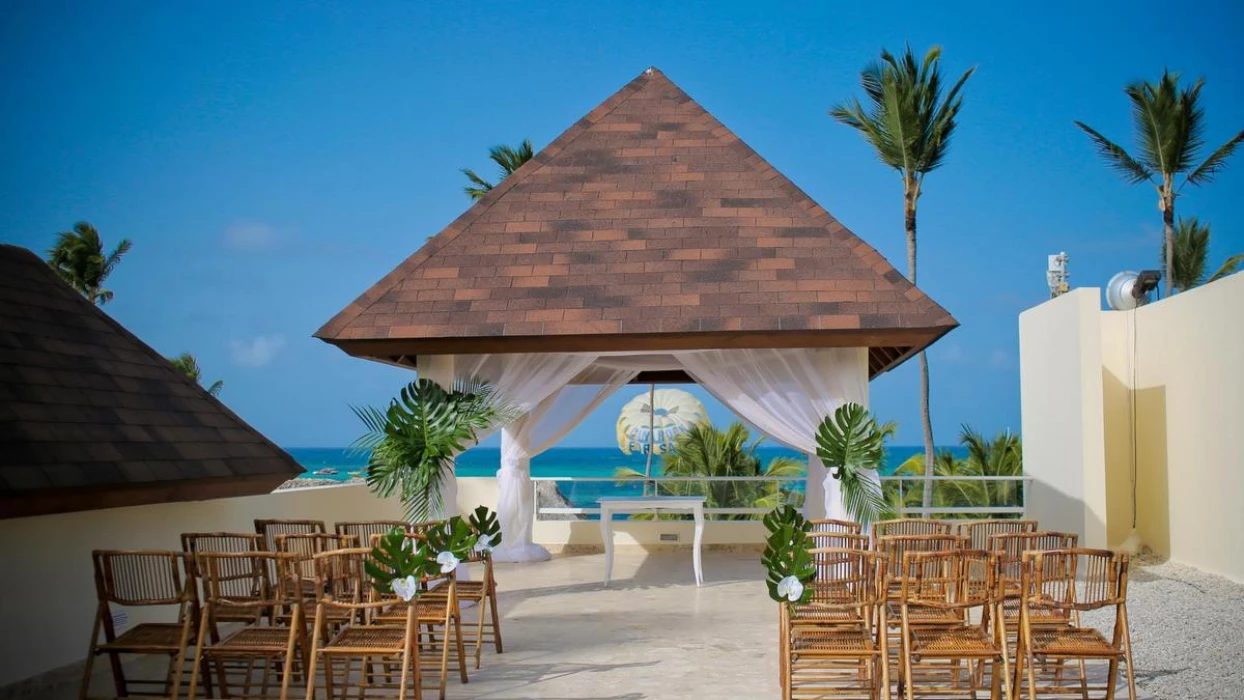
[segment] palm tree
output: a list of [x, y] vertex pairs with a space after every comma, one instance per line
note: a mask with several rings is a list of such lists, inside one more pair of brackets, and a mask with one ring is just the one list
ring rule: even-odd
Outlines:
[[97, 230], [88, 222], [78, 222], [72, 230], [59, 233], [55, 246], [48, 251], [48, 262], [64, 280], [81, 293], [93, 304], [103, 305], [113, 298], [113, 292], [103, 288], [103, 284], [132, 246], [130, 239], [122, 239], [109, 255], [105, 255], [101, 238]]
[[500, 403], [492, 387], [475, 380], [457, 380], [449, 390], [429, 379], [422, 378], [406, 386], [385, 410], [372, 407], [351, 407], [368, 430], [350, 448], [369, 452], [366, 480], [371, 490], [384, 499], [397, 494], [405, 508], [406, 517], [413, 522], [431, 519], [443, 510], [441, 487], [446, 478], [452, 478], [453, 457], [475, 442], [479, 432], [517, 417], [511, 409]]
[[[868, 102], [867, 108], [855, 98], [831, 110], [830, 114], [836, 120], [859, 131], [875, 149], [882, 163], [898, 171], [903, 181], [904, 217], [907, 247], [908, 278], [913, 285], [917, 283], [917, 206], [925, 176], [942, 164], [957, 124], [956, 119], [962, 103], [961, 89], [975, 68], [967, 70], [943, 97], [940, 70], [940, 47], [933, 47], [927, 52], [922, 62], [918, 62], [908, 46], [903, 56], [898, 58], [883, 50], [880, 63], [871, 64], [862, 71], [860, 81]], [[927, 357], [922, 351], [919, 356], [921, 379], [921, 408], [924, 438], [926, 475], [933, 475], [935, 451], [929, 404], [929, 373]], [[931, 490], [925, 488], [926, 506], [931, 504]]]
[[[196, 358], [191, 353], [183, 353], [177, 356], [168, 358], [176, 369], [196, 383], [201, 383], [201, 370]], [[217, 380], [205, 389], [211, 396], [218, 396], [223, 388], [224, 384], [223, 380]]]
[[[500, 169], [498, 182], [516, 171], [525, 163], [534, 157], [533, 147], [529, 139], [524, 139], [517, 149], [503, 145], [490, 148], [489, 157]], [[464, 187], [464, 191], [471, 200], [478, 200], [495, 187], [495, 183], [490, 183], [470, 168], [464, 168], [461, 172], [467, 177], [471, 184]]]
[[1196, 217], [1185, 219], [1181, 217], [1178, 221], [1174, 234], [1174, 263], [1171, 274], [1171, 280], [1175, 289], [1180, 292], [1211, 282], [1236, 272], [1244, 261], [1244, 254], [1237, 254], [1230, 257], [1213, 273], [1207, 276], [1206, 271], [1210, 234], [1210, 225], [1200, 223]]
[[[1179, 87], [1180, 74], [1165, 70], [1158, 84], [1141, 81], [1128, 85], [1124, 91], [1132, 103], [1132, 116], [1139, 149], [1139, 157], [1132, 156], [1124, 149], [1084, 123], [1076, 121], [1076, 125], [1087, 133], [1108, 165], [1118, 171], [1129, 184], [1148, 182], [1156, 187], [1159, 207], [1163, 217], [1165, 289], [1168, 297], [1174, 288], [1175, 244], [1174, 237], [1175, 201], [1183, 187], [1189, 184], [1197, 186], [1208, 182], [1226, 166], [1226, 161], [1244, 137], [1244, 130], [1235, 135], [1197, 166], [1193, 167], [1203, 145], [1204, 111], [1198, 102], [1204, 79], [1198, 79], [1189, 87]], [[1176, 184], [1178, 176], [1185, 173], [1183, 182]]]
[[[775, 457], [765, 465], [756, 453], [763, 439], [752, 441], [749, 430], [741, 422], [734, 422], [723, 431], [707, 423], [695, 423], [676, 438], [672, 450], [662, 456], [662, 475], [674, 477], [781, 477], [802, 475], [807, 467], [801, 461], [787, 457]], [[798, 495], [782, 488], [779, 481], [724, 481], [674, 482], [661, 487], [669, 495], [686, 495], [705, 496], [705, 507], [716, 508], [756, 507], [771, 509], [791, 500]], [[645, 478], [644, 472], [628, 468], [618, 468], [614, 477], [624, 480]], [[743, 515], [722, 515], [726, 519], [754, 519], [761, 516]]]
[[[934, 508], [975, 508], [1019, 506], [1022, 502], [1022, 484], [1016, 480], [958, 480], [953, 477], [1022, 477], [1022, 445], [1019, 437], [1006, 430], [989, 440], [967, 425], [962, 425], [959, 444], [967, 449], [967, 456], [960, 460], [947, 450], [938, 454], [935, 472], [943, 478], [934, 490]], [[897, 469], [895, 474], [918, 474], [921, 466], [913, 456]], [[903, 499], [903, 506], [916, 505], [914, 495], [908, 492]], [[887, 492], [891, 502], [897, 502], [897, 492]], [[953, 514], [946, 517], [972, 517], [972, 514]]]

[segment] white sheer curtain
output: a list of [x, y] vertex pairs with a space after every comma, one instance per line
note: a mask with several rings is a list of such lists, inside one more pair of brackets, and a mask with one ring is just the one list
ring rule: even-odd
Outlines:
[[764, 433], [784, 444], [808, 455], [809, 463], [804, 512], [808, 517], [846, 517], [837, 483], [816, 456], [815, 430], [823, 419], [845, 403], [854, 402], [867, 406], [868, 401], [867, 349], [863, 348], [824, 348], [820, 349], [752, 349], [683, 351], [675, 354], [687, 373], [711, 394]]
[[494, 560], [510, 562], [544, 561], [550, 557], [548, 551], [532, 541], [532, 528], [535, 512], [535, 496], [530, 478], [530, 459], [554, 446], [568, 433], [585, 419], [603, 401], [635, 377], [638, 370], [611, 370], [606, 377], [598, 373], [595, 377], [601, 384], [566, 386], [542, 401], [529, 413], [502, 429], [501, 466], [497, 476], [499, 495], [498, 512], [502, 527], [503, 542], [493, 553]]
[[582, 373], [598, 358], [595, 354], [550, 353], [546, 354], [504, 354], [457, 356], [454, 373], [460, 378], [478, 377], [492, 384], [500, 399], [524, 415], [502, 429], [502, 462], [497, 475], [498, 493], [497, 514], [502, 526], [502, 545], [493, 553], [497, 561], [537, 561], [549, 558], [548, 552], [532, 542], [531, 527], [534, 516], [534, 502], [530, 473], [530, 458], [549, 448], [580, 422], [605, 398], [636, 375], [636, 370], [622, 369], [609, 371], [604, 376], [605, 386], [568, 386], [569, 382]]

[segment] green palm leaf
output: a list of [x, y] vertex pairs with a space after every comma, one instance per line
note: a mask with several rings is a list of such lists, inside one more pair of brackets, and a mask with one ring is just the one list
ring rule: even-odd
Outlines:
[[880, 519], [889, 513], [889, 506], [876, 479], [869, 473], [879, 469], [884, 455], [885, 433], [868, 410], [858, 403], [848, 403], [838, 408], [832, 416], [827, 416], [819, 426], [816, 437], [818, 455], [830, 470], [831, 476], [840, 481], [844, 505], [849, 516], [859, 522], [866, 523]]

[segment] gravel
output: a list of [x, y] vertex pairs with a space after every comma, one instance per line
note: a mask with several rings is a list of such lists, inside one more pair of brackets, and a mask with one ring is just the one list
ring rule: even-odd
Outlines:
[[[1220, 700], [1228, 698], [1244, 698], [1244, 585], [1184, 565], [1147, 558], [1133, 561], [1129, 576], [1128, 605], [1133, 653], [1140, 694], [1150, 693], [1161, 700]], [[1113, 614], [1095, 614], [1084, 619], [1104, 629], [1113, 623]]]

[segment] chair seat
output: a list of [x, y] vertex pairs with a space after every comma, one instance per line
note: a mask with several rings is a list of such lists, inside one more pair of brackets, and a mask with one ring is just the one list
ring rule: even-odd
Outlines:
[[[447, 597], [424, 596], [419, 597], [416, 607], [416, 618], [419, 623], [435, 623], [444, 621], [446, 615]], [[405, 625], [407, 613], [405, 604], [398, 602], [375, 617], [373, 623], [383, 625]]]
[[1123, 656], [1123, 651], [1113, 646], [1100, 631], [1090, 628], [1082, 628], [1068, 625], [1061, 627], [1047, 627], [1035, 628], [1032, 632], [1032, 653], [1037, 656], [1068, 656], [1111, 657]]
[[[461, 581], [456, 583], [455, 588], [456, 597], [460, 600], [479, 602], [485, 596], [486, 588], [483, 581]], [[448, 598], [447, 588], [438, 587], [421, 594], [420, 600], [434, 600]]]
[[803, 626], [829, 624], [833, 625], [844, 624], [857, 624], [862, 622], [860, 615], [855, 610], [819, 606], [813, 603], [794, 606], [790, 622], [794, 626], [799, 627]]
[[[129, 652], [163, 651], [176, 652], [181, 648], [182, 625], [174, 623], [142, 623], [126, 631], [113, 641], [101, 645], [97, 648], [102, 651]], [[187, 644], [194, 644], [194, 637], [187, 637]]]
[[[909, 624], [918, 626], [939, 625], [957, 626], [963, 624], [963, 619], [960, 613], [954, 610], [944, 609], [914, 605], [907, 606]], [[891, 602], [888, 609], [891, 622], [901, 621], [903, 604]]]
[[[1044, 607], [1030, 606], [1029, 613], [1030, 624], [1038, 626], [1059, 625], [1068, 625], [1070, 619], [1067, 611]], [[1020, 617], [1020, 609], [1018, 601], [1008, 601], [1002, 608], [1003, 617], [1008, 622], [1017, 622]]]
[[877, 652], [877, 645], [873, 633], [862, 627], [844, 627], [828, 627], [803, 630], [793, 635], [791, 642], [791, 653], [795, 655], [824, 656], [855, 656]]
[[246, 627], [204, 650], [208, 653], [224, 654], [269, 653], [285, 653], [289, 642], [291, 632], [290, 628], [274, 627]]
[[911, 629], [910, 648], [913, 656], [956, 657], [992, 657], [998, 654], [996, 647], [982, 629], [972, 626], [964, 626], [952, 628], [933, 627]]
[[398, 654], [402, 652], [405, 644], [406, 630], [400, 627], [366, 625], [348, 627], [340, 632], [334, 639], [320, 649], [321, 653], [349, 655], [365, 652]]

